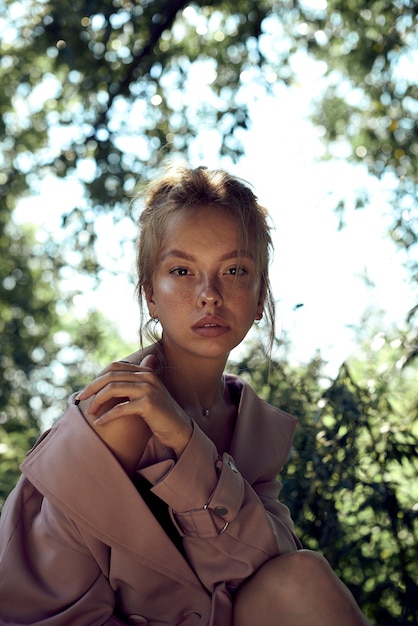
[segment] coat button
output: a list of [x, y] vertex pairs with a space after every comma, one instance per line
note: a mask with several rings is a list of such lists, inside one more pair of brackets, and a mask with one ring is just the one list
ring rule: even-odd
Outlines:
[[234, 463], [232, 461], [228, 461], [228, 464], [230, 468], [231, 468], [233, 472], [238, 473], [238, 470]]
[[228, 514], [228, 509], [224, 506], [218, 506], [213, 509], [214, 514], [218, 516], [222, 517]]
[[148, 620], [146, 617], [139, 615], [133, 615], [135, 614], [128, 616], [129, 623], [135, 625], [144, 625], [148, 624]]

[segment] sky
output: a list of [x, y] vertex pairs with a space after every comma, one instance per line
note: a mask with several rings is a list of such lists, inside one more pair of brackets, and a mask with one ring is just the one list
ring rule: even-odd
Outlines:
[[[306, 362], [318, 349], [326, 361], [338, 366], [352, 351], [356, 341], [353, 326], [358, 324], [368, 309], [382, 309], [387, 323], [402, 322], [415, 301], [404, 265], [405, 258], [388, 233], [393, 218], [389, 202], [387, 185], [370, 177], [362, 165], [354, 166], [341, 159], [328, 162], [318, 161], [324, 147], [314, 128], [303, 118], [303, 105], [298, 109], [297, 94], [283, 94], [283, 109], [288, 113], [277, 116], [277, 102], [259, 103], [248, 143], [247, 156], [239, 170], [241, 175], [253, 182], [263, 204], [269, 209], [274, 225], [275, 255], [271, 273], [274, 292], [279, 304], [278, 324], [293, 346], [292, 352], [296, 358]], [[354, 209], [354, 190], [367, 188], [371, 204], [363, 209]], [[346, 199], [345, 227], [338, 230], [339, 218], [334, 209], [340, 198]]]
[[[324, 146], [320, 131], [307, 118], [310, 101], [317, 92], [321, 66], [311, 66], [305, 61], [298, 69], [299, 81], [290, 89], [278, 85], [272, 96], [267, 97], [256, 87], [249, 88], [248, 101], [252, 122], [250, 129], [241, 135], [246, 155], [236, 164], [219, 159], [217, 138], [212, 128], [202, 128], [191, 148], [191, 164], [225, 168], [250, 183], [271, 217], [275, 252], [271, 270], [273, 292], [278, 304], [277, 335], [290, 341], [290, 356], [294, 361], [307, 362], [319, 350], [332, 374], [356, 347], [354, 328], [369, 308], [384, 310], [383, 323], [389, 325], [393, 323], [401, 324], [415, 301], [403, 264], [405, 259], [388, 235], [392, 211], [388, 199], [388, 181], [380, 182], [368, 176], [364, 166], [348, 164], [343, 155], [330, 161], [320, 161]], [[126, 220], [115, 226], [107, 215], [97, 219], [99, 258], [103, 265], [119, 271], [119, 276], [106, 278], [95, 294], [88, 290], [75, 302], [80, 312], [94, 306], [98, 308], [115, 323], [124, 339], [133, 343], [137, 341], [138, 309], [133, 293], [134, 248], [125, 244], [122, 251], [115, 249], [115, 239], [131, 236], [131, 223]], [[18, 221], [35, 221], [41, 229], [47, 224], [55, 237], [61, 237], [60, 216], [76, 203], [82, 203], [81, 191], [72, 180], [62, 181], [49, 177], [40, 184], [40, 196], [24, 199], [15, 213]], [[198, 99], [213, 78], [197, 72], [191, 89]], [[367, 189], [371, 201], [367, 208], [355, 210], [353, 204], [355, 189]], [[338, 230], [339, 218], [334, 209], [340, 198], [346, 199], [345, 228]], [[61, 211], [56, 210], [58, 197]]]

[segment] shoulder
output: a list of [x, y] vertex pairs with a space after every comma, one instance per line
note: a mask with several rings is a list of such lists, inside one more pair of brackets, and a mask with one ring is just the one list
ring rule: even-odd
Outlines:
[[104, 538], [117, 535], [119, 526], [114, 524], [114, 512], [117, 511], [121, 518], [128, 518], [137, 494], [135, 486], [110, 450], [92, 429], [75, 404], [72, 396], [64, 413], [27, 456], [21, 467], [26, 484], [31, 483], [29, 491], [41, 501], [47, 501], [73, 524], [78, 528], [84, 528], [83, 532]]
[[24, 475], [40, 493], [55, 503], [78, 496], [91, 483], [85, 479], [95, 478], [95, 483], [100, 481], [103, 476], [104, 468], [110, 467], [112, 472], [117, 475], [124, 473], [115, 458], [107, 447], [95, 433], [83, 416], [75, 402], [75, 394], [69, 398], [66, 409], [62, 416], [58, 418], [51, 428], [42, 435], [21, 465], [21, 470]]

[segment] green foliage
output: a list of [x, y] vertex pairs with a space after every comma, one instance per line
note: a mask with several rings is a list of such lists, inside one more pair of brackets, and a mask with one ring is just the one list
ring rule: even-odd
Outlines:
[[[292, 83], [292, 56], [301, 49], [325, 63], [326, 92], [319, 91], [315, 115], [331, 143], [343, 140], [351, 145], [353, 158], [366, 164], [370, 172], [380, 177], [390, 172], [399, 182], [397, 188], [399, 224], [394, 235], [400, 243], [411, 245], [403, 233], [410, 224], [407, 213], [415, 205], [418, 145], [416, 140], [417, 86], [414, 71], [417, 49], [416, 4], [409, 0], [375, 1], [369, 2], [332, 0], [318, 8], [306, 3], [245, 0], [205, 2], [154, 0], [138, 4], [113, 0], [72, 3], [70, 12], [66, 1], [40, 2], [29, 0], [23, 5], [11, 0], [4, 2], [0, 15], [4, 33], [0, 48], [0, 116], [3, 162], [0, 183], [10, 205], [27, 188], [36, 185], [34, 175], [51, 169], [58, 177], [74, 174], [84, 183], [87, 195], [98, 211], [114, 208], [116, 202], [126, 206], [126, 195], [170, 153], [187, 156], [194, 139], [203, 130], [216, 130], [220, 152], [235, 158], [242, 153], [238, 132], [249, 125], [247, 105], [240, 89], [251, 81], [269, 91], [278, 82]], [[196, 71], [207, 77], [197, 97], [191, 91], [191, 74]]]
[[395, 402], [393, 394], [403, 376], [396, 368], [401, 352], [399, 348], [389, 350], [393, 363], [384, 358], [387, 365], [386, 377], [373, 372], [373, 361], [353, 363], [354, 377], [348, 364], [343, 364], [335, 380], [326, 382], [323, 373], [323, 365], [318, 358], [302, 368], [294, 368], [284, 361], [276, 361], [271, 366], [254, 352], [235, 365], [235, 371], [245, 377], [266, 400], [300, 418], [293, 451], [281, 477], [283, 484], [281, 499], [290, 506], [299, 536], [304, 546], [322, 552], [340, 577], [348, 586], [371, 621], [382, 626], [391, 626], [416, 623], [418, 612], [418, 567], [417, 563], [418, 517], [418, 431], [416, 427], [418, 400], [415, 384], [416, 370], [407, 381], [400, 383], [405, 393], [402, 404]]
[[331, 150], [342, 141], [349, 146], [351, 159], [365, 164], [370, 173], [380, 178], [390, 176], [393, 180], [394, 225], [392, 233], [395, 241], [407, 248], [417, 243], [418, 234], [416, 221], [418, 169], [417, 113], [418, 109], [418, 84], [416, 72], [418, 49], [417, 4], [408, 0], [373, 0], [366, 4], [360, 0], [347, 3], [340, 0], [329, 0], [326, 11], [307, 18], [306, 41], [311, 52], [326, 63], [327, 87], [316, 103], [314, 120], [324, 127]]
[[[188, 145], [207, 115], [222, 133], [224, 151], [238, 154], [241, 148], [231, 140], [234, 128], [247, 125], [245, 107], [236, 106], [234, 95], [240, 80], [240, 69], [248, 56], [245, 41], [249, 36], [259, 34], [259, 10], [253, 3], [243, 2], [241, 10], [247, 14], [248, 4], [254, 6], [245, 19], [251, 33], [239, 33], [240, 15], [235, 12], [237, 7], [218, 2], [202, 9], [201, 22], [208, 24], [219, 3], [225, 14], [217, 12], [216, 31], [206, 34], [202, 25], [202, 34], [178, 12], [189, 4], [184, 1], [167, 2], [121, 3], [115, 2], [74, 2], [70, 13], [66, 2], [43, 3], [27, 2], [25, 11], [16, 12], [16, 2], [7, 2], [3, 17], [10, 27], [10, 40], [2, 43], [0, 73], [3, 95], [0, 106], [6, 137], [2, 147], [4, 156], [3, 183], [14, 187], [15, 174], [50, 169], [61, 177], [75, 172], [85, 184], [86, 192], [96, 206], [96, 211], [113, 208], [116, 202], [126, 203], [126, 198], [141, 177], [158, 165], [163, 154], [171, 151], [186, 154]], [[217, 90], [223, 99], [208, 106], [204, 101], [189, 104], [189, 98], [180, 96], [188, 93], [187, 77], [191, 64], [198, 59], [219, 63]], [[20, 185], [13, 195], [17, 198], [23, 189]], [[87, 165], [94, 171], [91, 175], [84, 173]]]

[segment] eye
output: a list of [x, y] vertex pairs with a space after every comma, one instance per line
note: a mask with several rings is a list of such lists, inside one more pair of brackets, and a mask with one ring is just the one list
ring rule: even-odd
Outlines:
[[189, 274], [189, 270], [187, 268], [183, 267], [175, 267], [177, 268], [172, 268], [169, 273], [176, 276], [185, 276]]
[[246, 275], [248, 274], [248, 270], [243, 266], [233, 266], [226, 271], [226, 274], [234, 276], [241, 276]]

